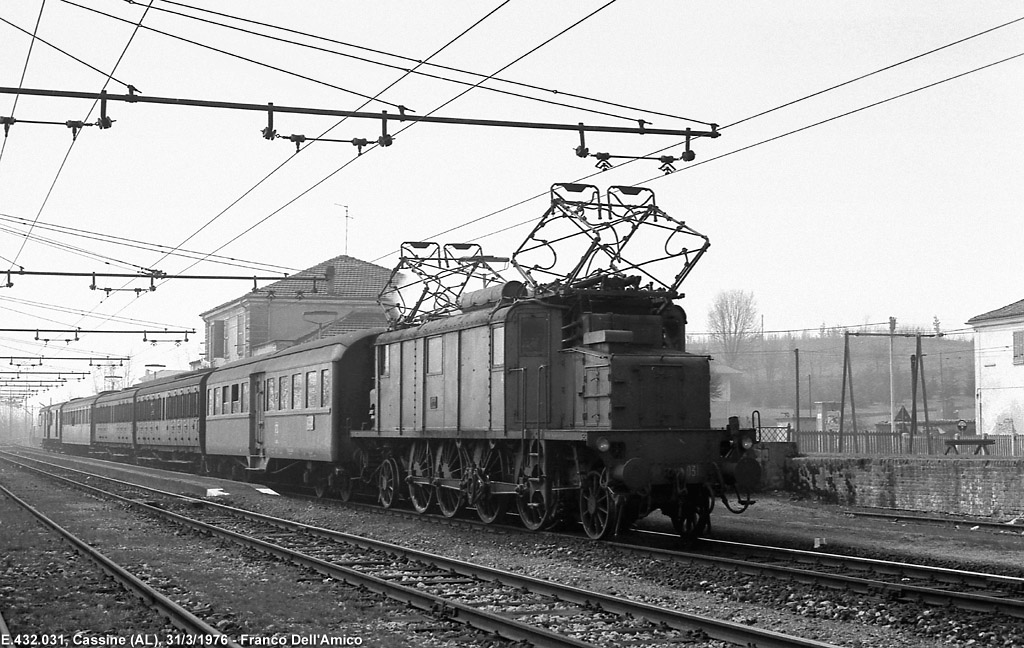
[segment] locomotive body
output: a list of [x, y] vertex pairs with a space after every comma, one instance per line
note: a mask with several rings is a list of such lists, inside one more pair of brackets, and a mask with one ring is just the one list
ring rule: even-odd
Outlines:
[[650, 295], [601, 287], [505, 304], [501, 295], [522, 294], [522, 285], [487, 291], [493, 300], [468, 293], [460, 313], [413, 327], [382, 334], [376, 338], [377, 382], [373, 398], [377, 417], [372, 431], [352, 431], [353, 438], [374, 439], [384, 466], [376, 479], [386, 505], [406, 487], [414, 507], [425, 512], [435, 499], [444, 514], [453, 516], [463, 506], [475, 507], [482, 520], [492, 521], [510, 506], [516, 508], [527, 527], [538, 529], [576, 516], [592, 537], [604, 537], [635, 518], [660, 507], [688, 534], [700, 533], [707, 526], [711, 503], [708, 484], [733, 485], [746, 492], [757, 484], [759, 468], [746, 451], [753, 443], [753, 432], [710, 428], [709, 358], [683, 350], [685, 315], [677, 306], [656, 312], [657, 302]]

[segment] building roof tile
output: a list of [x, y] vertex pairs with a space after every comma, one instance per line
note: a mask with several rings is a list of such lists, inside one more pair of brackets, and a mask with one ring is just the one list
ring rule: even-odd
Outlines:
[[1014, 317], [1024, 317], [1024, 299], [998, 309], [977, 315], [968, 320], [966, 324], [973, 324], [993, 320]]

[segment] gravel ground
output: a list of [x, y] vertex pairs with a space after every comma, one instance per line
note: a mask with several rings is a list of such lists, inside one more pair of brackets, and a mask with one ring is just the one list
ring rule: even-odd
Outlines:
[[[142, 517], [121, 507], [55, 486], [23, 472], [0, 464], [0, 482], [97, 549], [216, 628], [236, 638], [243, 634], [267, 638], [326, 634], [338, 638], [357, 638], [362, 646], [410, 647], [425, 646], [490, 645], [490, 639], [473, 630], [428, 616], [401, 605], [285, 563]], [[69, 638], [77, 633], [101, 637], [127, 637], [153, 633], [161, 637], [176, 634], [162, 620], [81, 557], [8, 498], [0, 497], [0, 609], [12, 635], [41, 635], [55, 633]]]
[[[250, 485], [230, 484], [225, 502], [339, 530], [387, 540], [504, 569], [617, 595], [842, 645], [859, 647], [1024, 646], [1024, 628], [1018, 620], [939, 609], [741, 575], [706, 567], [670, 564], [625, 554], [612, 547], [584, 539], [466, 529], [357, 511], [326, 503], [295, 500], [259, 494]], [[304, 578], [291, 567], [212, 550], [193, 536], [183, 536], [178, 560], [193, 567], [172, 581], [185, 584], [185, 595], [207, 602], [239, 626], [255, 632], [279, 632], [296, 624], [314, 631], [344, 631], [380, 641], [380, 645], [486, 645], [486, 638], [476, 636], [447, 636], [434, 620], [423, 624], [406, 610], [367, 615], [366, 608], [384, 610], [388, 604], [353, 601], [350, 589], [336, 583], [308, 582], [309, 597], [285, 597], [283, 591], [295, 593], [295, 581]], [[836, 507], [793, 499], [783, 493], [766, 494], [743, 516], [715, 510], [714, 535], [724, 539], [785, 544], [811, 550], [815, 538], [825, 538], [825, 550], [940, 564], [1020, 575], [1024, 567], [1024, 539], [1017, 530], [1004, 534], [921, 526], [855, 518]], [[149, 565], [153, 579], [171, 579], [164, 558], [136, 558], [133, 563]], [[128, 557], [158, 549], [137, 547], [143, 538], [125, 536], [118, 544]], [[667, 529], [667, 519], [652, 515], [643, 525]], [[107, 520], [118, 510], [107, 507], [90, 518]], [[230, 598], [223, 592], [244, 583], [244, 594]], [[0, 606], [7, 614], [8, 594], [0, 591]], [[298, 601], [294, 608], [277, 609], [289, 601]], [[0, 550], [8, 542], [0, 537]]]

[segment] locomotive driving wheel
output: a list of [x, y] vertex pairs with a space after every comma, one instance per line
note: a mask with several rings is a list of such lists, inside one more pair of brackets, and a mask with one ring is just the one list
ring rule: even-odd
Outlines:
[[525, 446], [519, 460], [516, 504], [524, 527], [532, 531], [540, 530], [552, 519], [555, 504], [550, 482], [543, 469], [544, 463], [544, 442], [539, 440], [529, 440]]
[[476, 469], [475, 478], [472, 483], [471, 502], [475, 504], [478, 518], [486, 524], [491, 524], [505, 514], [509, 503], [509, 497], [496, 495], [491, 489], [494, 482], [509, 482], [514, 474], [512, 456], [504, 445], [484, 441], [477, 445], [475, 456], [476, 460]]
[[415, 510], [419, 513], [425, 513], [433, 502], [434, 489], [431, 483], [431, 476], [433, 460], [428, 441], [421, 440], [414, 443], [410, 449], [408, 487], [410, 499]]
[[380, 466], [378, 478], [378, 500], [383, 508], [390, 508], [396, 503], [400, 470], [397, 461], [392, 457], [388, 457]]
[[437, 456], [434, 466], [434, 473], [436, 480], [436, 492], [439, 507], [445, 517], [454, 517], [466, 503], [465, 479], [469, 462], [461, 445], [452, 440], [443, 442]]
[[593, 539], [602, 539], [608, 537], [615, 529], [618, 513], [618, 507], [616, 495], [608, 484], [608, 473], [606, 468], [599, 471], [592, 470], [583, 478], [579, 492], [579, 512], [580, 520], [588, 536]]

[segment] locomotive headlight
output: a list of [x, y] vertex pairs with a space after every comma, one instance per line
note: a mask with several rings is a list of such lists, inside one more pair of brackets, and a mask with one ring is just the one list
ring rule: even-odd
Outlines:
[[610, 449], [611, 445], [610, 441], [607, 438], [601, 437], [596, 442], [595, 446], [599, 452], [606, 452]]
[[741, 442], [742, 448], [745, 450], [749, 450], [753, 447], [754, 443], [754, 438], [747, 436], [743, 436]]

